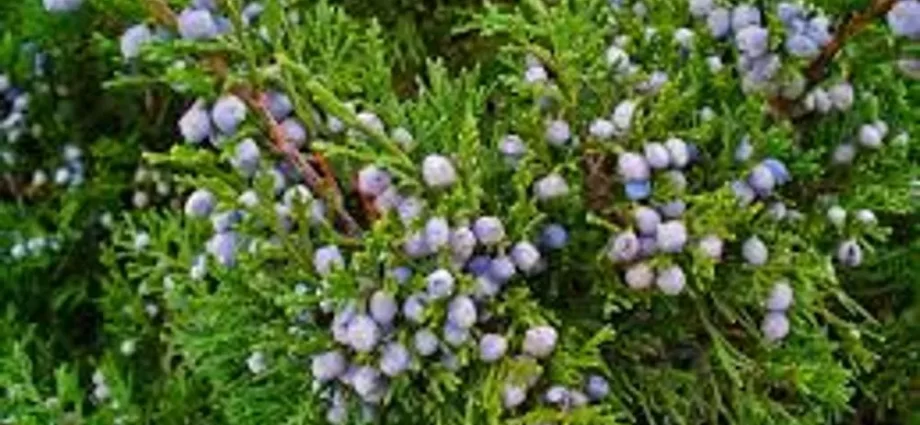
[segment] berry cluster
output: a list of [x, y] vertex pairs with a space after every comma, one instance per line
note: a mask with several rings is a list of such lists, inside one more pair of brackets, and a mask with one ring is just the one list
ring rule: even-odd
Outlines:
[[134, 177], [135, 190], [132, 196], [132, 204], [135, 208], [140, 209], [147, 208], [156, 197], [163, 199], [168, 199], [175, 203], [179, 201], [171, 198], [174, 183], [171, 175], [160, 170], [153, 169], [149, 169], [141, 165], [135, 170]]
[[54, 251], [60, 250], [60, 241], [59, 237], [53, 236], [49, 237], [45, 236], [36, 236], [24, 241], [15, 243], [10, 249], [9, 254], [13, 260], [20, 260], [30, 256], [40, 256], [49, 250]]

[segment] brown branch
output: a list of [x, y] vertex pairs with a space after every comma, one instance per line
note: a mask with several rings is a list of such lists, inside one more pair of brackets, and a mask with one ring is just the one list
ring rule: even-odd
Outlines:
[[826, 45], [820, 54], [811, 64], [808, 68], [806, 74], [810, 84], [816, 84], [824, 78], [827, 66], [834, 58], [848, 40], [864, 30], [873, 21], [890, 11], [898, 0], [874, 0], [871, 6], [866, 11], [855, 15], [839, 29], [830, 43]]
[[[257, 92], [249, 85], [239, 84], [230, 91], [245, 102], [258, 116], [260, 121], [266, 129], [274, 151], [282, 155], [299, 170], [309, 188], [331, 203], [331, 207], [346, 234], [350, 236], [357, 236], [361, 231], [360, 226], [345, 208], [343, 196], [331, 168], [327, 167], [324, 178], [319, 173], [294, 146], [289, 143], [281, 127], [274, 118]], [[147, 0], [146, 4], [152, 15], [160, 24], [172, 27], [176, 26], [177, 18], [174, 12], [164, 0]], [[221, 79], [225, 81], [229, 73], [226, 61], [222, 56], [211, 56], [204, 59], [205, 66]], [[320, 153], [314, 153], [317, 157], [322, 158], [323, 164], [328, 164]]]
[[866, 10], [853, 16], [838, 29], [833, 39], [824, 47], [820, 53], [809, 65], [805, 70], [806, 82], [806, 89], [797, 99], [788, 99], [778, 95], [771, 97], [769, 103], [773, 110], [784, 116], [790, 116], [795, 107], [808, 92], [822, 81], [826, 75], [827, 68], [847, 42], [852, 38], [864, 30], [876, 19], [888, 13], [898, 0], [873, 0], [872, 5]]

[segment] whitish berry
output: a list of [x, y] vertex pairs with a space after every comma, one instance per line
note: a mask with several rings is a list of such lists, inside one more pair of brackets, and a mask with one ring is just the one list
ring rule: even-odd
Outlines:
[[457, 173], [449, 159], [440, 155], [429, 155], [424, 160], [422, 166], [422, 171], [423, 179], [428, 186], [432, 188], [444, 188], [453, 185], [457, 179]]
[[722, 60], [717, 56], [710, 56], [706, 58], [706, 63], [709, 70], [713, 73], [717, 73], [722, 70], [724, 66]]
[[556, 224], [550, 224], [545, 227], [542, 232], [540, 241], [542, 246], [551, 249], [561, 249], [568, 243], [568, 233], [563, 226]]
[[689, 5], [689, 10], [692, 16], [698, 18], [702, 18], [708, 15], [713, 9], [715, 7], [714, 0], [690, 0]]
[[215, 214], [211, 217], [212, 227], [216, 233], [220, 233], [228, 231], [242, 219], [240, 212], [236, 210], [232, 210]]
[[236, 257], [236, 252], [239, 238], [235, 232], [225, 232], [214, 235], [207, 243], [207, 251], [214, 256], [218, 263], [226, 267], [231, 267], [235, 265]]
[[547, 403], [560, 405], [564, 404], [568, 404], [569, 398], [569, 393], [568, 389], [560, 385], [556, 385], [549, 388], [544, 396]]
[[347, 325], [346, 336], [349, 345], [356, 351], [360, 353], [365, 353], [373, 350], [380, 338], [380, 331], [379, 327], [375, 321], [369, 317], [364, 315], [358, 315], [351, 320]]
[[480, 339], [479, 346], [479, 352], [481, 360], [487, 363], [495, 362], [503, 357], [507, 351], [508, 345], [507, 339], [503, 336], [498, 334], [486, 334]]
[[562, 120], [553, 120], [547, 125], [546, 134], [545, 136], [548, 143], [554, 146], [563, 146], [567, 144], [571, 137], [571, 131], [568, 123]]
[[789, 321], [784, 312], [770, 312], [766, 314], [761, 325], [761, 330], [766, 340], [770, 342], [775, 342], [783, 339], [788, 335], [790, 328]]
[[403, 201], [402, 196], [394, 186], [390, 186], [373, 200], [375, 208], [382, 213], [387, 213], [398, 207]]
[[395, 127], [391, 132], [390, 136], [394, 141], [405, 149], [409, 148], [413, 145], [415, 141], [413, 135], [406, 128], [402, 127]]
[[149, 197], [147, 193], [143, 191], [138, 191], [133, 194], [132, 200], [132, 204], [137, 208], [145, 208], [149, 203]]
[[209, 10], [199, 10], [187, 9], [179, 15], [177, 20], [179, 32], [183, 39], [194, 40], [202, 40], [215, 37], [218, 33], [217, 23]]
[[754, 5], [743, 4], [735, 7], [731, 13], [731, 25], [734, 32], [738, 33], [745, 28], [751, 26], [759, 26], [761, 23], [760, 11]]
[[182, 135], [186, 142], [197, 144], [200, 143], [209, 137], [211, 133], [211, 122], [210, 117], [202, 101], [197, 101], [183, 114], [178, 123], [179, 128]]
[[375, 114], [369, 111], [362, 111], [356, 115], [358, 122], [372, 132], [380, 133], [384, 133], [385, 129], [385, 126], [381, 119]]
[[585, 385], [585, 392], [590, 400], [595, 401], [599, 401], [606, 397], [610, 392], [610, 387], [608, 381], [604, 378], [598, 375], [590, 375]]
[[465, 261], [471, 257], [476, 247], [477, 239], [473, 231], [465, 226], [456, 228], [451, 234], [449, 242], [452, 256], [455, 260], [461, 261]]
[[788, 310], [793, 301], [793, 289], [787, 280], [783, 279], [775, 283], [766, 302], [766, 308], [770, 311], [778, 311], [780, 312]]
[[307, 141], [307, 132], [302, 123], [295, 118], [287, 118], [280, 123], [280, 127], [281, 131], [284, 136], [286, 141], [296, 147], [302, 146]]
[[338, 403], [340, 404], [334, 404], [327, 410], [325, 418], [330, 424], [337, 425], [341, 425], [346, 423], [348, 419], [348, 408], [344, 404]]
[[655, 169], [663, 169], [668, 167], [670, 163], [670, 158], [669, 153], [663, 144], [656, 142], [653, 142], [645, 144], [644, 149], [645, 158], [649, 166]]
[[502, 396], [503, 406], [507, 409], [512, 409], [523, 403], [527, 397], [526, 389], [520, 386], [508, 384], [506, 384], [502, 392]]
[[532, 83], [545, 82], [548, 78], [548, 74], [546, 70], [543, 66], [538, 65], [536, 66], [529, 66], [525, 72], [524, 80], [529, 83], [534, 84]]
[[887, 14], [887, 18], [888, 24], [894, 34], [914, 40], [920, 40], [920, 2], [913, 0], [901, 0], [895, 4]]
[[749, 205], [751, 203], [756, 199], [757, 195], [753, 188], [745, 182], [740, 180], [736, 180], [731, 183], [731, 188], [739, 204], [743, 206]]
[[149, 43], [152, 39], [152, 34], [148, 26], [144, 24], [138, 24], [127, 29], [121, 37], [120, 40], [120, 46], [123, 57], [128, 60], [136, 58], [139, 54], [143, 45]]
[[569, 187], [565, 180], [560, 175], [553, 173], [537, 181], [534, 186], [534, 192], [537, 198], [542, 201], [546, 201], [558, 198], [567, 195], [569, 192]]
[[637, 102], [630, 100], [626, 100], [619, 103], [615, 108], [612, 117], [613, 124], [622, 132], [624, 132], [630, 129], [632, 124], [632, 120], [637, 107]]
[[311, 365], [312, 374], [315, 379], [320, 382], [327, 382], [335, 379], [339, 377], [344, 373], [347, 366], [347, 362], [344, 356], [338, 351], [329, 351], [324, 353], [317, 355], [312, 358]]
[[644, 156], [631, 152], [625, 152], [618, 157], [618, 170], [621, 177], [626, 181], [641, 181], [648, 180], [650, 173], [649, 165]]
[[845, 222], [847, 214], [846, 210], [839, 206], [835, 205], [828, 209], [827, 214], [828, 219], [834, 226], [839, 227], [843, 226]]
[[838, 260], [842, 265], [850, 267], [857, 267], [862, 263], [863, 257], [862, 249], [856, 240], [850, 239], [840, 244], [838, 248], [837, 255]]
[[206, 257], [203, 255], [198, 255], [194, 260], [191, 268], [189, 273], [190, 277], [194, 280], [199, 280], [203, 278], [207, 272], [207, 266]]
[[338, 247], [333, 245], [328, 245], [315, 250], [313, 258], [313, 263], [317, 273], [322, 276], [328, 276], [333, 270], [345, 267], [344, 266], [344, 260]]
[[875, 126], [883, 138], [887, 136], [889, 131], [889, 128], [886, 122], [882, 120], [877, 120], [871, 124]]
[[608, 258], [615, 262], [626, 262], [631, 261], [637, 257], [640, 247], [639, 241], [635, 233], [628, 231], [614, 236], [608, 248]]
[[852, 144], [846, 143], [837, 146], [832, 154], [832, 161], [836, 164], [843, 165], [851, 163], [855, 157], [856, 153], [856, 147]]
[[406, 255], [412, 258], [420, 258], [428, 255], [432, 253], [432, 249], [428, 245], [425, 236], [422, 232], [414, 232], [408, 235], [403, 245], [403, 249]]
[[835, 108], [841, 111], [846, 111], [852, 108], [854, 101], [854, 93], [853, 86], [845, 81], [832, 87], [828, 92], [828, 94]]
[[421, 214], [424, 209], [424, 201], [416, 197], [405, 197], [397, 206], [397, 212], [402, 222], [407, 225], [412, 224]]
[[23, 258], [27, 254], [27, 250], [26, 246], [21, 243], [16, 243], [10, 250], [10, 254], [14, 259], [18, 259]]
[[655, 71], [648, 77], [649, 78], [638, 85], [638, 89], [648, 94], [657, 94], [662, 88], [668, 82], [669, 78], [668, 74], [662, 71]]
[[471, 328], [475, 323], [477, 319], [477, 314], [476, 307], [472, 299], [464, 295], [460, 295], [451, 300], [448, 309], [447, 320], [458, 327], [465, 329]]
[[865, 124], [860, 129], [858, 139], [860, 145], [872, 149], [877, 149], [882, 146], [883, 136], [877, 127], [871, 124]]
[[512, 259], [508, 256], [498, 256], [490, 261], [488, 277], [497, 283], [504, 283], [511, 279], [516, 273], [515, 265]]
[[912, 58], [900, 58], [896, 63], [898, 71], [904, 76], [914, 80], [920, 80], [920, 60]]
[[742, 254], [748, 264], [756, 266], [762, 266], [769, 260], [769, 252], [767, 247], [763, 241], [757, 236], [752, 236], [743, 243], [742, 250]]
[[769, 168], [768, 168], [761, 163], [753, 168], [749, 175], [747, 180], [750, 187], [757, 193], [763, 196], [769, 195], [773, 190], [777, 182]]
[[651, 182], [647, 180], [640, 181], [630, 181], [625, 183], [624, 186], [625, 195], [631, 200], [636, 201], [645, 199], [651, 196], [652, 189]]
[[796, 57], [809, 59], [817, 56], [820, 52], [820, 45], [813, 39], [802, 33], [795, 33], [786, 39], [785, 44], [786, 50], [792, 55]]
[[198, 189], [190, 195], [185, 204], [184, 210], [186, 215], [195, 218], [204, 218], [209, 216], [214, 209], [216, 202], [215, 198], [212, 193], [204, 189]]
[[428, 329], [424, 328], [416, 332], [413, 337], [413, 344], [415, 349], [421, 356], [426, 357], [435, 353], [438, 348], [439, 341], [436, 335]]
[[404, 302], [402, 308], [402, 313], [405, 318], [414, 323], [421, 323], [424, 318], [426, 297], [422, 294], [411, 294]]
[[263, 98], [263, 102], [275, 120], [281, 121], [288, 117], [292, 113], [294, 108], [293, 103], [289, 96], [279, 91], [267, 91]]
[[458, 326], [451, 322], [447, 322], [444, 327], [443, 332], [443, 338], [446, 343], [454, 347], [459, 347], [466, 343], [470, 337], [469, 329]]
[[236, 146], [233, 160], [233, 164], [240, 173], [241, 174], [246, 177], [250, 177], [254, 175], [258, 169], [260, 158], [260, 150], [254, 139], [248, 138], [242, 141]]
[[682, 27], [675, 30], [674, 35], [674, 39], [676, 43], [684, 49], [688, 50], [692, 48], [695, 37], [695, 33], [691, 29]]
[[664, 143], [669, 153], [671, 160], [671, 165], [678, 169], [683, 168], [690, 162], [691, 152], [689, 145], [681, 139], [677, 138], [670, 138]]
[[670, 201], [659, 207], [663, 216], [669, 218], [674, 219], [678, 218], [682, 216], [686, 210], [687, 205], [684, 201], [679, 199], [677, 200]]
[[629, 54], [617, 46], [610, 46], [605, 53], [606, 62], [619, 73], [625, 72], [631, 66]]
[[387, 325], [391, 323], [395, 317], [399, 308], [396, 300], [393, 294], [382, 290], [377, 290], [371, 297], [369, 301], [369, 308], [371, 317], [376, 321], [382, 325]]
[[397, 267], [388, 271], [388, 276], [392, 278], [396, 283], [402, 285], [408, 282], [411, 278], [413, 274], [412, 270], [407, 267]]
[[676, 295], [681, 293], [685, 287], [686, 281], [685, 275], [683, 271], [680, 267], [675, 265], [658, 271], [655, 283], [661, 292], [667, 295]]
[[140, 232], [135, 235], [133, 243], [136, 250], [142, 250], [148, 247], [150, 243], [150, 237], [148, 233], [144, 232]]
[[448, 297], [454, 293], [455, 279], [447, 270], [440, 269], [428, 275], [426, 279], [428, 296], [433, 300], [443, 299]]
[[717, 39], [726, 37], [731, 32], [731, 12], [727, 9], [719, 7], [713, 10], [707, 17], [707, 25], [712, 36]]
[[616, 129], [614, 125], [610, 120], [604, 119], [596, 119], [590, 124], [589, 133], [594, 137], [601, 140], [608, 140], [616, 134]]
[[380, 196], [384, 191], [390, 187], [391, 183], [391, 178], [389, 173], [374, 165], [368, 165], [361, 169], [358, 174], [358, 191], [364, 195], [373, 196]]
[[505, 238], [505, 232], [503, 224], [499, 218], [492, 216], [479, 217], [474, 223], [473, 228], [474, 234], [481, 244], [488, 246], [496, 245]]
[[685, 225], [679, 221], [669, 221], [658, 225], [656, 233], [656, 243], [660, 251], [670, 253], [676, 253], [682, 251], [688, 239], [687, 231]]
[[491, 298], [498, 294], [501, 290], [501, 284], [494, 281], [494, 279], [486, 275], [477, 276], [474, 284], [473, 295], [479, 300]]
[[522, 351], [527, 354], [537, 358], [543, 358], [549, 356], [555, 348], [558, 339], [558, 335], [555, 329], [550, 326], [537, 326], [526, 331], [522, 347]]
[[393, 342], [386, 345], [382, 350], [379, 364], [379, 368], [383, 374], [391, 377], [395, 377], [408, 369], [411, 360], [411, 356], [409, 352], [403, 344], [397, 342]]
[[769, 49], [769, 33], [766, 28], [752, 25], [744, 28], [736, 34], [735, 39], [737, 48], [744, 54], [751, 57], [759, 57], [765, 54]]
[[433, 250], [438, 250], [446, 246], [450, 240], [451, 233], [447, 219], [440, 217], [435, 217], [428, 220], [425, 227], [425, 238], [429, 248]]
[[523, 241], [518, 243], [512, 248], [511, 257], [520, 270], [526, 273], [534, 272], [539, 266], [541, 258], [540, 254], [536, 247], [531, 242]]
[[378, 403], [383, 397], [385, 390], [385, 383], [379, 371], [371, 367], [363, 366], [359, 366], [355, 371], [351, 379], [352, 386], [357, 394], [361, 397], [363, 401], [370, 403]]
[[635, 265], [634, 265], [628, 269], [625, 275], [625, 281], [630, 288], [636, 290], [647, 289], [653, 283], [655, 276], [654, 272], [650, 266], [644, 263], [640, 263]]
[[772, 174], [777, 184], [783, 185], [791, 180], [791, 175], [784, 163], [774, 158], [767, 158], [760, 164], [767, 168]]
[[523, 157], [527, 150], [526, 145], [522, 139], [518, 135], [510, 134], [503, 137], [499, 144], [499, 151], [509, 160], [516, 161]]
[[868, 225], [873, 225], [877, 223], [877, 218], [875, 214], [871, 210], [865, 209], [857, 210], [855, 215], [857, 220], [863, 224]]
[[240, 99], [233, 95], [228, 95], [219, 99], [215, 104], [211, 113], [212, 119], [216, 127], [223, 133], [229, 135], [235, 134], [239, 125], [245, 118], [247, 113], [246, 104]]

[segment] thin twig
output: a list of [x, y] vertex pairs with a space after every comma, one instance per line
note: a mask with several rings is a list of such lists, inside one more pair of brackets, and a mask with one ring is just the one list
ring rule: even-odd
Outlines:
[[[309, 188], [331, 203], [330, 207], [336, 215], [346, 234], [353, 237], [361, 233], [361, 228], [357, 222], [344, 207], [344, 198], [330, 169], [326, 171], [325, 180], [294, 146], [289, 143], [282, 129], [256, 91], [250, 85], [242, 84], [232, 88], [233, 94], [243, 100], [258, 116], [260, 121], [266, 129], [274, 150], [283, 156], [299, 170]], [[172, 27], [176, 27], [177, 19], [175, 14], [164, 0], [147, 0], [146, 4], [152, 15], [160, 24]], [[219, 56], [206, 57], [207, 68], [214, 72], [220, 78], [225, 80], [229, 72], [225, 59]]]
[[784, 116], [790, 116], [794, 108], [808, 92], [826, 78], [826, 72], [829, 65], [848, 41], [864, 30], [876, 19], [888, 13], [898, 0], [873, 0], [872, 5], [866, 10], [853, 16], [838, 29], [833, 39], [824, 47], [820, 53], [809, 65], [805, 70], [806, 82], [806, 89], [798, 98], [790, 99], [777, 95], [768, 100], [773, 110]]
[[874, 0], [872, 4], [866, 11], [855, 15], [837, 31], [834, 38], [825, 46], [820, 54], [811, 64], [808, 68], [806, 74], [810, 84], [815, 84], [819, 82], [824, 78], [827, 66], [834, 58], [848, 40], [862, 31], [873, 21], [890, 11], [898, 0]]

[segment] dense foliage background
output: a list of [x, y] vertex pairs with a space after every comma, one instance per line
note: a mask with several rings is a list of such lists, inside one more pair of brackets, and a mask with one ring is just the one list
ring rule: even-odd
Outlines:
[[[695, 17], [688, 1], [264, 1], [259, 14], [239, 0], [192, 2], [192, 7], [229, 18], [223, 36], [182, 38], [184, 1], [136, 0], [0, 1], [0, 74], [9, 80], [0, 109], [0, 290], [0, 424], [326, 423], [339, 405], [353, 423], [588, 423], [920, 424], [920, 143], [917, 44], [920, 16], [900, 31], [886, 12], [900, 2], [856, 0], [813, 1], [807, 13], [827, 16], [834, 35], [867, 18], [832, 58], [796, 57], [776, 1], [757, 2], [772, 47], [783, 63], [762, 87], [752, 87], [734, 38], [714, 38], [705, 12]], [[411, 371], [392, 380], [378, 403], [317, 379], [316, 355], [342, 345], [333, 332], [347, 305], [384, 289], [402, 301], [424, 289], [433, 271], [446, 268], [457, 275], [459, 291], [473, 292], [481, 282], [448, 252], [414, 256], [405, 247], [436, 217], [463, 229], [482, 216], [500, 217], [507, 237], [499, 246], [477, 247], [477, 254], [514, 262], [521, 270], [495, 298], [476, 298], [481, 322], [471, 339], [490, 333], [509, 338], [508, 354], [498, 363], [481, 362], [478, 343], [443, 345], [438, 359], [413, 359]], [[642, 202], [624, 190], [624, 155], [676, 137], [690, 142], [693, 160], [679, 172], [686, 184], [670, 181], [677, 169], [654, 173], [654, 193]], [[661, 209], [691, 235], [675, 252], [642, 258], [627, 252], [636, 209], [641, 203]], [[214, 108], [231, 93], [249, 110], [230, 130], [192, 144], [183, 118], [198, 108]], [[755, 195], [760, 200], [739, 204], [737, 181], [748, 181], [770, 157], [787, 167], [792, 181]], [[404, 209], [361, 187], [370, 164], [382, 169], [400, 199], [421, 199], [428, 207], [418, 220], [400, 220]], [[773, 285], [785, 279], [795, 289], [786, 336], [761, 328]], [[676, 297], [660, 289], [635, 290], [626, 272], [637, 264], [682, 270]], [[454, 308], [432, 302], [432, 310], [418, 327], [400, 318], [388, 337], [410, 346], [420, 328], [443, 333], [439, 320]], [[552, 356], [538, 360], [518, 355], [530, 329], [549, 324], [559, 333]], [[581, 407], [572, 394], [591, 376], [602, 376], [610, 393]], [[430, 155], [445, 155], [457, 175], [449, 190], [430, 183], [449, 172], [425, 170]], [[152, 35], [135, 54], [125, 54], [126, 29], [145, 24]], [[853, 85], [852, 106], [822, 108], [841, 83]], [[543, 230], [552, 222], [568, 230], [564, 249], [550, 250]], [[540, 246], [540, 265], [529, 271], [522, 264], [519, 240]], [[326, 273], [319, 251], [337, 246], [347, 266]], [[189, 196], [202, 189], [213, 197], [204, 215], [189, 207]], [[284, 92], [293, 104], [276, 117], [265, 96]], [[508, 386], [528, 387], [528, 401], [509, 407]], [[560, 407], [543, 398], [556, 384], [570, 389]], [[749, 243], [756, 236], [770, 249], [762, 267]], [[725, 243], [717, 257], [698, 244], [710, 235]], [[858, 146], [853, 161], [837, 161], [841, 145]], [[415, 276], [402, 285], [392, 274], [399, 267], [409, 267]], [[260, 147], [254, 161], [240, 152], [247, 138]], [[692, 1], [694, 7], [738, 6], [735, 1]], [[541, 179], [561, 175], [568, 188], [555, 199], [560, 184]], [[885, 143], [873, 149], [865, 131], [876, 132]], [[301, 178], [305, 168], [318, 170], [320, 183]], [[355, 364], [377, 362], [375, 353], [351, 358]], [[361, 235], [344, 225], [343, 214], [354, 218]], [[308, 141], [290, 148], [298, 129]], [[517, 134], [522, 145], [508, 146], [508, 134]], [[858, 254], [840, 248], [856, 240]], [[264, 202], [239, 201], [247, 192]]]

